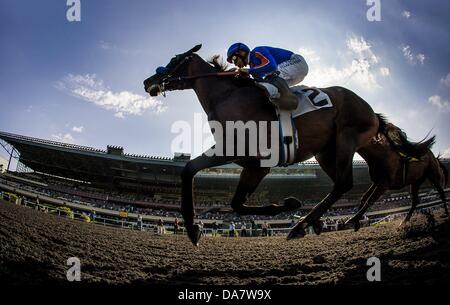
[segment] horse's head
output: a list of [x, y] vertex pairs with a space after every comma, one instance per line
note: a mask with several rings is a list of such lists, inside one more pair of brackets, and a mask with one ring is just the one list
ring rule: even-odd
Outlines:
[[183, 81], [182, 77], [187, 76], [189, 63], [192, 58], [195, 54], [201, 47], [201, 43], [188, 51], [184, 53], [174, 56], [170, 61], [165, 67], [158, 67], [155, 74], [144, 81], [144, 85], [145, 91], [149, 93], [151, 96], [155, 96], [166, 91], [188, 89], [188, 81]]

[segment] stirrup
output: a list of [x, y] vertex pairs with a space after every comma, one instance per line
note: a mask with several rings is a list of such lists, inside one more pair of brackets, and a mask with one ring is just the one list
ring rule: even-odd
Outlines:
[[274, 85], [270, 83], [266, 82], [256, 82], [257, 86], [264, 90], [265, 93], [267, 97], [270, 101], [276, 105], [277, 100], [280, 98], [280, 93], [278, 88]]

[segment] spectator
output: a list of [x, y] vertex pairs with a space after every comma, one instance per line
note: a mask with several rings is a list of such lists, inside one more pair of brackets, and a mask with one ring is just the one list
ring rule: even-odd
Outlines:
[[178, 234], [179, 228], [179, 220], [176, 216], [174, 223], [174, 234]]
[[244, 221], [241, 225], [241, 237], [247, 237], [247, 231], [246, 224]]
[[164, 230], [165, 232], [164, 227], [164, 223], [162, 219], [163, 218], [159, 218], [157, 226], [157, 233], [158, 235], [162, 235], [165, 233]]
[[217, 235], [218, 229], [218, 225], [216, 221], [215, 220], [212, 226], [212, 234], [215, 238]]
[[206, 236], [204, 229], [204, 224], [201, 220], [199, 223], [200, 228], [201, 236]]
[[233, 221], [231, 223], [230, 221], [229, 230], [229, 237], [235, 237], [235, 225]]
[[141, 214], [138, 214], [137, 221], [137, 225], [139, 230], [142, 231], [143, 231], [143, 219]]
[[267, 234], [268, 236], [272, 236], [273, 235], [273, 231], [270, 225], [270, 223], [267, 223]]
[[265, 220], [264, 223], [262, 225], [262, 236], [268, 236], [268, 224]]
[[93, 209], [93, 211], [91, 211], [90, 217], [93, 222], [97, 221], [96, 220], [96, 213]]
[[249, 235], [253, 236], [257, 236], [257, 226], [253, 218], [251, 220], [251, 232], [250, 230], [251, 234]]

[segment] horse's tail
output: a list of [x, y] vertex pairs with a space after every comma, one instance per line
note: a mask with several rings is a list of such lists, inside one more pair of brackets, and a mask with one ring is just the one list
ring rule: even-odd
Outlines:
[[399, 128], [395, 126], [395, 128], [399, 131], [395, 133], [395, 139], [392, 138], [392, 133], [387, 129], [393, 129], [390, 127], [388, 128], [388, 124], [392, 126], [383, 114], [376, 114], [379, 120], [379, 124], [378, 133], [385, 135], [389, 142], [395, 150], [400, 151], [410, 157], [420, 158], [426, 154], [432, 147], [435, 143], [436, 138], [434, 134], [431, 138], [427, 139], [429, 132], [425, 137], [425, 138], [418, 142], [412, 142], [408, 140], [406, 134]]
[[444, 183], [443, 187], [445, 188], [447, 186], [448, 180], [448, 172], [446, 168], [443, 163], [442, 163], [440, 159], [440, 155], [438, 155], [437, 158], [437, 160], [442, 171], [444, 175], [445, 179], [444, 178]]

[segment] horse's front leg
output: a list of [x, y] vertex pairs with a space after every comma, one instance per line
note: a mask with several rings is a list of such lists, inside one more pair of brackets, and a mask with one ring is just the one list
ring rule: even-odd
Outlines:
[[189, 237], [193, 244], [197, 246], [201, 235], [201, 228], [196, 224], [194, 224], [194, 216], [195, 216], [193, 200], [193, 179], [196, 173], [203, 169], [221, 165], [228, 163], [232, 161], [229, 157], [217, 156], [208, 156], [204, 154], [188, 162], [183, 169], [181, 174], [182, 186], [182, 191], [181, 210], [187, 232]]

